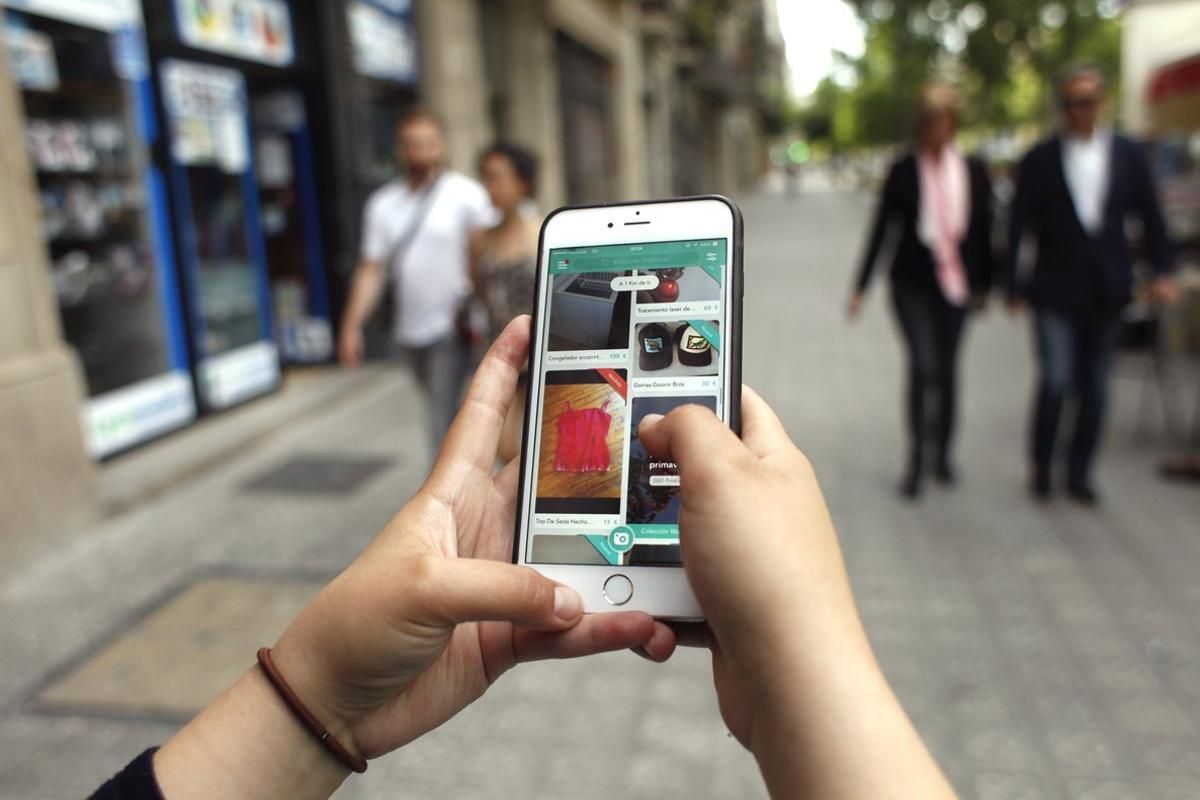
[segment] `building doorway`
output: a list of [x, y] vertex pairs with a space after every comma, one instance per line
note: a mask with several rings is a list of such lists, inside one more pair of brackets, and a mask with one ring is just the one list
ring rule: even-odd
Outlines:
[[559, 79], [559, 89], [567, 198], [570, 204], [596, 203], [610, 201], [616, 198], [616, 160], [613, 145], [615, 139], [612, 121], [613, 67], [609, 61], [572, 38], [560, 32], [556, 34], [555, 53]]

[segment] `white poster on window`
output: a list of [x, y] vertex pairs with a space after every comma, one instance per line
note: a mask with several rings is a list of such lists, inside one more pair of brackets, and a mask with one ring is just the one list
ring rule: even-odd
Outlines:
[[216, 166], [229, 174], [244, 172], [249, 163], [246, 96], [243, 77], [238, 71], [189, 62], [169, 60], [162, 65], [163, 96], [171, 131], [171, 149], [173, 157], [182, 164]]
[[22, 88], [46, 91], [53, 91], [59, 88], [59, 77], [53, 42], [49, 36], [39, 32], [10, 25], [5, 29], [11, 69], [16, 81]]
[[386, 11], [380, 7], [361, 0], [355, 0], [346, 7], [354, 67], [357, 73], [365, 76], [404, 83], [414, 83], [417, 78], [417, 57], [415, 39], [410, 20], [399, 13]]
[[174, 5], [179, 34], [182, 41], [193, 47], [262, 63], [278, 66], [290, 65], [294, 59], [293, 33], [289, 8], [285, 0], [175, 0]]
[[139, 0], [0, 0], [0, 7], [4, 6], [36, 15], [57, 19], [87, 27], [108, 31], [112, 31], [123, 26], [141, 27], [141, 10]]

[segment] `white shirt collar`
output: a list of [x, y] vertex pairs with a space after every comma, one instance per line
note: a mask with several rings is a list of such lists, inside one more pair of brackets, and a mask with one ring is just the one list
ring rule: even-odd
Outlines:
[[1097, 233], [1103, 225], [1104, 205], [1107, 199], [1110, 164], [1109, 154], [1111, 141], [1111, 132], [1108, 128], [1097, 127], [1090, 138], [1084, 139], [1063, 134], [1063, 170], [1069, 192], [1078, 218], [1084, 229], [1093, 234]]
[[1064, 132], [1062, 136], [1064, 143], [1069, 147], [1086, 149], [1102, 147], [1107, 145], [1111, 139], [1111, 129], [1103, 126], [1097, 126], [1090, 137], [1086, 138], [1079, 137], [1074, 135], [1069, 132]]

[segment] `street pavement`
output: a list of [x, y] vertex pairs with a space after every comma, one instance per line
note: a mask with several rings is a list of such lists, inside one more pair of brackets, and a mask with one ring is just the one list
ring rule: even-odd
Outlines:
[[[1097, 479], [1105, 501], [1097, 511], [1059, 501], [1037, 507], [1024, 494], [1023, 441], [1033, 375], [1026, 321], [992, 310], [969, 328], [963, 360], [964, 404], [958, 454], [961, 482], [953, 491], [931, 486], [919, 504], [905, 503], [894, 492], [902, 461], [900, 352], [880, 281], [859, 324], [847, 325], [841, 312], [871, 199], [826, 191], [788, 199], [763, 195], [747, 198], [745, 379], [767, 397], [815, 465], [840, 532], [859, 603], [879, 658], [902, 701], [962, 796], [985, 800], [1198, 798], [1200, 788], [1200, 491], [1160, 483], [1153, 465], [1170, 447], [1153, 403], [1143, 406], [1145, 364], [1119, 363], [1111, 427]], [[227, 462], [88, 530], [72, 532], [0, 569], [0, 798], [30, 800], [82, 797], [141, 750], [168, 737], [188, 714], [252, 661], [253, 655], [318, 586], [347, 564], [417, 487], [427, 466], [415, 389], [405, 374], [381, 369], [326, 408], [251, 444]], [[346, 782], [339, 798], [752, 798], [765, 796], [752, 759], [723, 731], [703, 654], [692, 650], [659, 667], [627, 654], [524, 666], [503, 677], [484, 699], [437, 731]]]

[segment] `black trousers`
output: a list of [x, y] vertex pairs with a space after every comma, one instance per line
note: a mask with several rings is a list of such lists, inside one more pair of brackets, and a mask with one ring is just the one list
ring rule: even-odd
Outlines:
[[1108, 375], [1120, 328], [1120, 319], [1117, 313], [1101, 313], [1072, 317], [1041, 309], [1034, 314], [1034, 327], [1040, 375], [1031, 429], [1031, 453], [1035, 470], [1040, 478], [1049, 479], [1064, 401], [1072, 394], [1077, 400], [1075, 420], [1067, 460], [1068, 482], [1085, 486], [1090, 481], [1092, 465], [1101, 436], [1107, 405]]
[[927, 288], [894, 282], [892, 295], [894, 311], [904, 340], [908, 366], [907, 411], [909, 429], [911, 467], [915, 472], [920, 470], [924, 462], [927, 443], [932, 440], [938, 462], [948, 462], [955, 425], [957, 401], [957, 371], [958, 353], [966, 316], [965, 310], [949, 304], [937, 288]]

